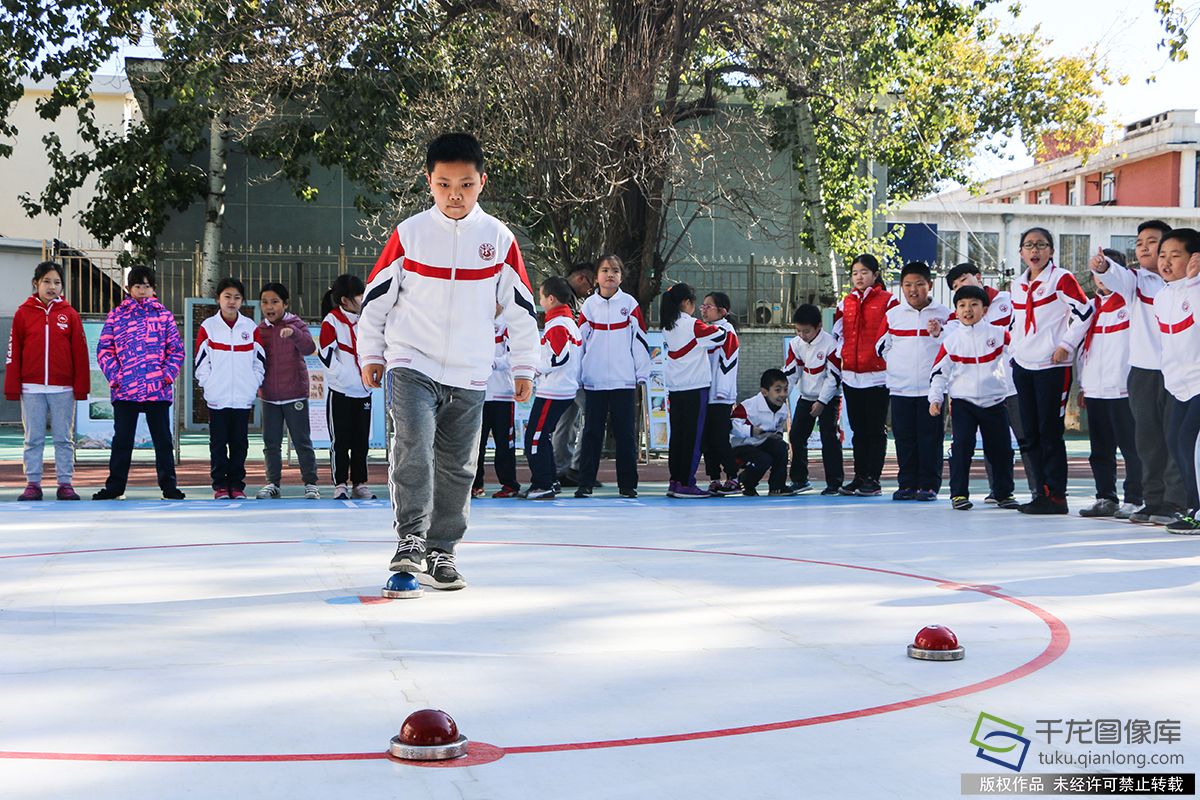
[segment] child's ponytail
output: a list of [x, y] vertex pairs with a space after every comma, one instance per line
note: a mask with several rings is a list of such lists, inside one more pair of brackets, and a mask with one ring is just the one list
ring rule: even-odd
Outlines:
[[660, 302], [660, 322], [664, 330], [672, 330], [681, 315], [681, 306], [683, 302], [690, 301], [695, 302], [695, 293], [687, 283], [677, 283], [663, 293]]
[[365, 285], [360, 277], [349, 273], [337, 276], [322, 298], [321, 305], [321, 314], [322, 318], [330, 313], [336, 308], [340, 307], [342, 299], [349, 297], [353, 298], [365, 293]]

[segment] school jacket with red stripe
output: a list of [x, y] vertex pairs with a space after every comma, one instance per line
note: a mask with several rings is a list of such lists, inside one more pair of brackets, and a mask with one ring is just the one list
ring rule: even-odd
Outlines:
[[1175, 281], [1166, 282], [1155, 298], [1155, 310], [1162, 343], [1162, 368], [1165, 388], [1179, 401], [1185, 402], [1200, 394], [1200, 325], [1196, 316], [1200, 310], [1200, 279], [1183, 278]]
[[1117, 399], [1128, 397], [1127, 380], [1130, 367], [1129, 356], [1132, 317], [1131, 310], [1122, 296], [1112, 292], [1105, 296], [1094, 296], [1092, 303], [1096, 310], [1089, 331], [1079, 352], [1079, 378], [1081, 390], [1086, 398], [1107, 399]]
[[1121, 296], [1131, 313], [1132, 320], [1129, 345], [1129, 365], [1141, 369], [1158, 371], [1162, 369], [1162, 344], [1155, 312], [1155, 298], [1165, 284], [1161, 276], [1149, 270], [1126, 268], [1107, 258], [1108, 268], [1104, 273], [1092, 272], [1094, 279], [1114, 294]]
[[359, 316], [340, 307], [332, 310], [323, 320], [320, 329], [317, 354], [323, 366], [326, 388], [350, 397], [363, 398], [370, 395], [370, 390], [362, 383], [361, 368], [357, 348], [357, 329]]
[[64, 298], [57, 298], [47, 306], [35, 295], [30, 296], [16, 311], [13, 320], [6, 360], [4, 391], [6, 398], [12, 401], [20, 400], [23, 384], [72, 387], [76, 400], [87, 400], [90, 385], [88, 348], [79, 315]]
[[[989, 298], [989, 305], [984, 316], [984, 322], [1003, 328], [1007, 330], [1012, 324], [1013, 316], [1012, 295], [1008, 292], [988, 286], [982, 287]], [[948, 326], [952, 327], [959, 324], [956, 311], [951, 309]]]
[[523, 259], [514, 236], [506, 226], [477, 206], [462, 220], [448, 218], [435, 206], [400, 223], [389, 239], [368, 280], [359, 322], [358, 345], [360, 363], [413, 369], [442, 384], [484, 392], [494, 363], [494, 321], [497, 303], [509, 330], [512, 371], [516, 378], [532, 379], [537, 366], [538, 338], [535, 306]]
[[585, 389], [598, 391], [634, 388], [648, 379], [651, 367], [645, 324], [637, 300], [619, 288], [611, 298], [605, 298], [597, 291], [586, 298], [579, 314], [580, 337], [583, 343], [581, 382]]
[[1009, 332], [981, 321], [973, 325], [958, 324], [945, 338], [934, 360], [927, 397], [930, 403], [942, 403], [947, 392], [953, 399], [962, 399], [983, 407], [991, 407], [1004, 402], [1009, 393], [1010, 382], [1008, 357]]
[[662, 330], [665, 354], [664, 382], [668, 391], [684, 391], [711, 387], [712, 382], [711, 367], [708, 358], [708, 348], [722, 346], [729, 333], [723, 328], [708, 324], [682, 312], [672, 328]]
[[[772, 408], [762, 392], [735, 405], [731, 413], [731, 427], [730, 440], [732, 447], [761, 445], [772, 432], [784, 432], [788, 419], [788, 406], [784, 404], [777, 408]], [[762, 428], [763, 434], [753, 435], [752, 427]]]
[[789, 381], [789, 392], [798, 385], [801, 398], [807, 401], [818, 401], [827, 406], [838, 394], [840, 382], [840, 362], [838, 354], [839, 345], [836, 339], [826, 331], [820, 330], [812, 342], [806, 342], [798, 335], [789, 340], [783, 371]]
[[1061, 346], [1074, 355], [1086, 335], [1094, 310], [1073, 274], [1050, 262], [1034, 280], [1027, 269], [1012, 285], [1014, 316], [1011, 341], [1013, 359], [1025, 369], [1038, 370], [1059, 366], [1052, 361], [1053, 352]]
[[[887, 362], [886, 383], [891, 395], [906, 397], [923, 397], [927, 395], [932, 365], [946, 331], [950, 316], [949, 308], [933, 300], [922, 309], [916, 309], [903, 297], [885, 314], [885, 326], [876, 345], [876, 352]], [[936, 321], [942, 326], [937, 337], [931, 334], [928, 328], [930, 321]]]
[[203, 392], [207, 407], [214, 409], [247, 409], [252, 407], [265, 373], [265, 354], [256, 322], [240, 313], [232, 326], [219, 313], [206, 319], [200, 326], [194, 351], [194, 375]]
[[709, 349], [709, 361], [712, 376], [709, 400], [709, 404], [736, 404], [740, 342], [733, 326], [727, 319], [723, 318], [711, 323], [715, 327], [719, 327], [726, 331], [726, 338], [720, 346]]
[[843, 383], [852, 388], [866, 388], [886, 385], [886, 362], [876, 353], [875, 346], [886, 323], [886, 313], [899, 302], [882, 284], [875, 284], [862, 291], [853, 290], [839, 301], [835, 313], [832, 333], [841, 343], [840, 353]]
[[498, 317], [494, 320], [495, 342], [495, 349], [492, 369], [485, 392], [485, 401], [513, 401], [515, 397], [515, 384], [510, 364], [508, 346], [508, 334], [507, 327], [504, 323], [502, 317]]
[[574, 399], [579, 387], [581, 341], [579, 335], [579, 329], [570, 308], [564, 304], [547, 311], [544, 331], [540, 341], [540, 355], [536, 396], [547, 399]]

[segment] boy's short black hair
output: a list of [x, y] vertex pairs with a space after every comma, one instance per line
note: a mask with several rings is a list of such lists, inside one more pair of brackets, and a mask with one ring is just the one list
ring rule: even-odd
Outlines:
[[556, 298], [559, 302], [574, 308], [575, 293], [565, 278], [558, 276], [548, 276], [541, 284], [540, 289], [543, 294]]
[[769, 368], [763, 372], [760, 378], [760, 388], [765, 389], [769, 389], [777, 383], [787, 383], [787, 377], [780, 369], [774, 368]]
[[126, 289], [146, 282], [152, 288], [156, 288], [156, 274], [154, 269], [145, 265], [139, 265], [131, 268], [126, 279]]
[[1161, 242], [1160, 247], [1166, 244], [1167, 240], [1177, 240], [1182, 243], [1189, 254], [1194, 254], [1200, 251], [1200, 232], [1191, 228], [1176, 228], [1165, 234]]
[[963, 286], [956, 291], [953, 297], [953, 302], [956, 306], [960, 300], [973, 299], [979, 300], [986, 309], [990, 304], [990, 300], [984, 288], [976, 286]]
[[947, 272], [945, 277], [948, 287], [952, 289], [955, 282], [966, 275], [980, 275], [982, 271], [974, 264], [969, 262], [965, 262], [957, 265]]
[[247, 296], [243, 283], [238, 279], [231, 277], [225, 277], [217, 285], [215, 291], [215, 297], [219, 298], [221, 294], [225, 289], [230, 288], [236, 289], [243, 299]]
[[820, 309], [816, 306], [812, 304], [803, 304], [798, 306], [793, 314], [792, 321], [794, 325], [805, 325], [820, 328], [822, 325], [822, 315]]
[[925, 263], [921, 261], [914, 261], [905, 264], [901, 271], [901, 281], [906, 276], [912, 274], [918, 275], [926, 280], [927, 282], [932, 283], [932, 274], [929, 266]]
[[437, 163], [469, 163], [474, 165], [480, 174], [484, 173], [484, 153], [478, 140], [470, 133], [450, 133], [438, 136], [428, 144], [426, 156], [426, 173], [432, 173]]
[[595, 266], [591, 261], [575, 262], [567, 273], [567, 277], [580, 273], [588, 274], [594, 281], [596, 270]]
[[1127, 260], [1125, 255], [1123, 252], [1110, 248], [1105, 248], [1101, 251], [1106, 257], [1123, 267], [1127, 266]]
[[1164, 221], [1156, 219], [1151, 219], [1140, 223], [1137, 228], [1138, 235], [1145, 230], [1150, 229], [1159, 230], [1164, 236], [1172, 231], [1172, 227]]

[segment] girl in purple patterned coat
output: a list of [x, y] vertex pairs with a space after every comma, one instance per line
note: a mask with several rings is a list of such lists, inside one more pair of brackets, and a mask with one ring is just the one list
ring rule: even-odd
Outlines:
[[94, 500], [123, 499], [131, 460], [136, 425], [140, 414], [145, 414], [154, 446], [158, 483], [164, 499], [184, 499], [184, 494], [177, 488], [170, 417], [174, 384], [182, 367], [184, 351], [174, 316], [155, 297], [156, 276], [154, 270], [145, 266], [136, 266], [129, 271], [127, 279], [127, 298], [108, 315], [97, 346], [98, 363], [110, 385], [114, 418], [114, 428], [108, 476], [105, 487], [93, 495]]

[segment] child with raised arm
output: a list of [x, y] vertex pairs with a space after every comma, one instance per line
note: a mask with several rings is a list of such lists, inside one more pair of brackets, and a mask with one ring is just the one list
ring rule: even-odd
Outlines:
[[991, 464], [994, 491], [1000, 508], [1015, 509], [1020, 506], [1013, 496], [1013, 456], [1005, 401], [1009, 386], [1007, 353], [1009, 333], [984, 322], [989, 299], [982, 287], [965, 286], [954, 294], [955, 313], [959, 324], [948, 333], [935, 358], [927, 397], [929, 416], [941, 416], [947, 394], [953, 402], [950, 493], [954, 510], [972, 509], [969, 490], [970, 472], [977, 432], [982, 435], [985, 459]]
[[788, 379], [789, 390], [798, 387], [799, 395], [790, 429], [791, 458], [791, 488], [798, 492], [809, 491], [808, 440], [815, 425], [819, 427], [826, 486], [820, 495], [839, 496], [844, 477], [843, 454], [839, 426], [841, 405], [839, 344], [833, 336], [822, 329], [822, 313], [815, 305], [803, 304], [793, 313], [793, 323], [796, 336], [789, 341], [783, 372]]
[[395, 513], [393, 526], [399, 540], [390, 570], [415, 573], [422, 584], [444, 590], [462, 589], [467, 583], [456, 567], [455, 549], [467, 529], [471, 488], [475, 472], [485, 390], [493, 366], [495, 308], [499, 305], [508, 328], [516, 402], [530, 399], [537, 361], [538, 335], [533, 298], [520, 249], [511, 231], [477, 204], [486, 179], [483, 149], [473, 135], [455, 132], [436, 137], [427, 147], [425, 168], [434, 206], [401, 222], [393, 232], [369, 278], [359, 323], [359, 347], [364, 385], [380, 387], [387, 369], [387, 401], [394, 432], [390, 460], [389, 491]]

